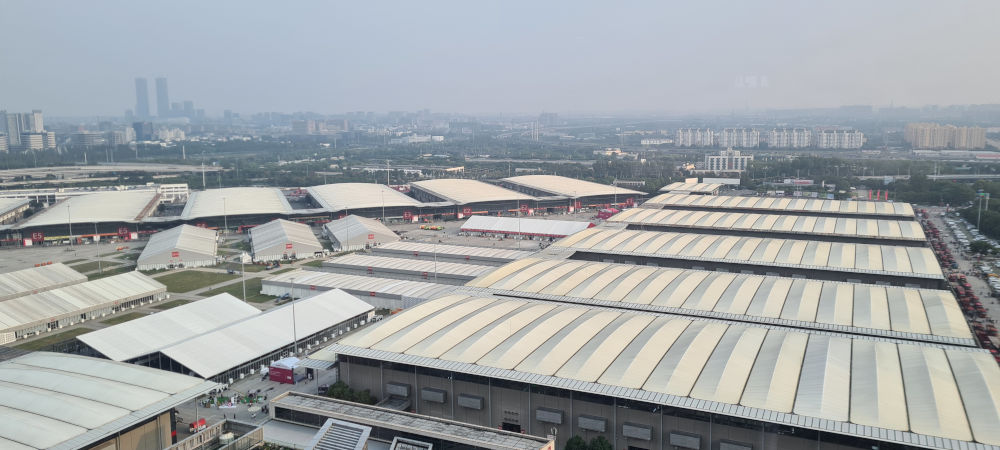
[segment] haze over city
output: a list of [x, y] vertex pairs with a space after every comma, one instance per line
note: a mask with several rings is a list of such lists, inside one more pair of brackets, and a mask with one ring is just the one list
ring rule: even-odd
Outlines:
[[1000, 103], [1000, 87], [994, 79], [1000, 71], [1000, 32], [995, 28], [1000, 2], [882, 1], [797, 2], [793, 1], [675, 3], [671, 2], [355, 2], [298, 2], [290, 5], [261, 2], [41, 2], [16, 0], [4, 2], [0, 29], [17, 38], [0, 41], [5, 63], [0, 66], [0, 110], [42, 109], [54, 116], [119, 115], [133, 104], [133, 78], [167, 76], [174, 94], [195, 100], [215, 116], [223, 110], [338, 113], [355, 110], [430, 110], [468, 113], [693, 112], [775, 108], [831, 107], [858, 104], [907, 106]]

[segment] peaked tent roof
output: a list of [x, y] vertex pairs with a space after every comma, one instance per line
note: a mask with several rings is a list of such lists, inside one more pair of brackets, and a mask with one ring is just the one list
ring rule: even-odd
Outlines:
[[[366, 218], [355, 215], [349, 215], [344, 218], [332, 221], [324, 225], [328, 233], [332, 236], [343, 246], [347, 247], [366, 244], [372, 242], [393, 242], [399, 240], [399, 236], [378, 220]], [[373, 235], [373, 239], [369, 239], [369, 235]]]
[[217, 231], [184, 224], [152, 235], [136, 262], [141, 265], [146, 260], [167, 252], [182, 250], [214, 256], [217, 250]]

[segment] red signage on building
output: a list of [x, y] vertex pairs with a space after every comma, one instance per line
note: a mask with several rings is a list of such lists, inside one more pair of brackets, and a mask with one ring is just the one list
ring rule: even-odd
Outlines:
[[127, 238], [130, 234], [129, 229], [126, 227], [119, 227], [118, 230], [118, 236], [125, 238]]
[[529, 209], [527, 204], [521, 204], [519, 208], [522, 213], [527, 213], [528, 209]]
[[404, 211], [403, 214], [403, 219], [408, 221], [412, 220], [413, 216], [411, 211]]
[[179, 257], [179, 253], [178, 251], [175, 251], [171, 252], [171, 257], [175, 257], [173, 258]]
[[375, 235], [373, 234], [368, 234], [368, 238], [369, 240], [373, 240]]
[[39, 231], [37, 231], [31, 233], [31, 237], [32, 241], [39, 242], [43, 241], [44, 239], [44, 233]]
[[582, 202], [578, 200], [576, 201], [575, 202], [575, 209], [580, 209], [582, 206]]
[[285, 246], [286, 249], [291, 249], [293, 248], [293, 244], [291, 243], [286, 243]]
[[470, 215], [472, 211], [471, 207], [464, 207], [463, 210], [463, 214], [466, 215]]

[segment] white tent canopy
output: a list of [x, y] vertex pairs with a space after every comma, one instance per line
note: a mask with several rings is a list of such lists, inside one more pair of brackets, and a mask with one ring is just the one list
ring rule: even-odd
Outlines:
[[142, 270], [148, 270], [163, 269], [173, 266], [198, 267], [216, 265], [217, 234], [215, 230], [186, 225], [181, 225], [152, 235], [137, 261], [137, 269]]
[[328, 223], [324, 227], [325, 233], [332, 239], [335, 250], [344, 251], [362, 249], [372, 245], [399, 241], [399, 236], [379, 221], [354, 215], [350, 215]]
[[270, 261], [296, 257], [300, 258], [313, 256], [315, 252], [322, 252], [323, 248], [308, 225], [281, 219], [278, 219], [251, 229], [251, 239], [254, 261]]
[[474, 216], [469, 218], [460, 229], [465, 232], [477, 232], [499, 234], [524, 235], [548, 237], [564, 237], [586, 229], [594, 225], [588, 222], [567, 221], [559, 220], [527, 219], [507, 217]]

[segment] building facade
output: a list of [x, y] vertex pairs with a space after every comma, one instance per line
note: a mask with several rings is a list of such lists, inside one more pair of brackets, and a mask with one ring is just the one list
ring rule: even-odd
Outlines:
[[959, 127], [952, 125], [942, 125], [934, 123], [908, 123], [904, 131], [904, 140], [914, 148], [927, 149], [943, 149], [947, 148], [962, 149], [980, 149], [985, 148], [986, 140], [985, 129], [978, 127]]
[[806, 148], [812, 146], [812, 134], [811, 130], [798, 128], [790, 129], [772, 129], [767, 134], [766, 140], [769, 148]]
[[135, 78], [136, 102], [135, 117], [141, 120], [144, 120], [150, 118], [149, 100], [149, 96], [147, 80], [146, 78]]
[[863, 146], [864, 137], [862, 132], [855, 130], [818, 130], [815, 135], [815, 147], [821, 149], [859, 149]]
[[760, 138], [760, 133], [757, 129], [737, 128], [727, 128], [718, 133], [717, 144], [719, 147], [732, 148], [754, 148], [759, 146]]
[[720, 151], [718, 155], [706, 155], [705, 160], [705, 170], [713, 172], [742, 172], [746, 170], [753, 159], [753, 155], [743, 155], [740, 151], [730, 148], [726, 150]]
[[687, 128], [689, 129], [678, 129], [675, 141], [675, 146], [687, 148], [691, 147], [711, 147], [715, 145], [714, 132], [710, 129], [697, 129]]

